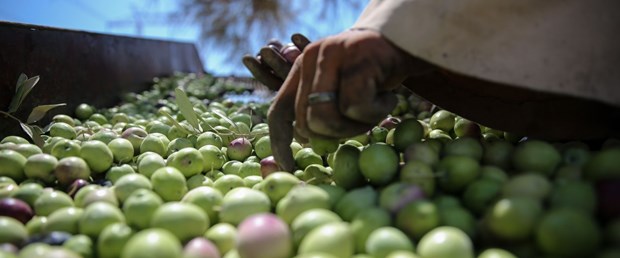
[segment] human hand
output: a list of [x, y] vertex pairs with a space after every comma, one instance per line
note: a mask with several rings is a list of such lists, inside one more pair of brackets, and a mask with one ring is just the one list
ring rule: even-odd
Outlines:
[[300, 55], [303, 50], [310, 42], [306, 37], [300, 34], [294, 34], [291, 36], [292, 44], [283, 45], [282, 43], [276, 40], [271, 40], [266, 46], [261, 48], [257, 56], [245, 55], [242, 60], [247, 69], [251, 72], [254, 77], [270, 89], [276, 91], [280, 88], [283, 82], [287, 76], [296, 58]]
[[309, 44], [293, 65], [289, 74], [271, 105], [268, 115], [273, 156], [284, 171], [292, 171], [295, 165], [290, 147], [293, 136], [302, 143], [313, 137], [333, 139], [345, 138], [366, 132], [389, 114], [396, 104], [397, 100], [391, 90], [396, 89], [406, 77], [420, 69], [413, 57], [390, 43], [378, 33], [373, 31], [365, 30], [361, 31], [349, 31]]

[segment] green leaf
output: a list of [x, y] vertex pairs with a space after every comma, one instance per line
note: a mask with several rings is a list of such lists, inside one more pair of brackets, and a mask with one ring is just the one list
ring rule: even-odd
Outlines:
[[239, 129], [235, 122], [233, 121], [229, 118], [227, 116], [224, 112], [218, 109], [213, 109], [212, 112], [213, 113], [219, 117], [224, 120], [235, 128], [237, 133], [239, 133]]
[[23, 85], [24, 93], [22, 97], [22, 101], [36, 85], [39, 82], [40, 78], [39, 76], [34, 76], [24, 81]]
[[[220, 133], [214, 128], [214, 127], [209, 124], [205, 122], [204, 122], [204, 118], [203, 120], [204, 124], [203, 122], [201, 125], [201, 129], [202, 131], [209, 130]], [[203, 124], [206, 125], [207, 128], [203, 128], [202, 124], [203, 126]]]
[[199, 120], [200, 121], [199, 126], [197, 129], [201, 132], [204, 132], [205, 130], [205, 128], [203, 128], [202, 124], [205, 124], [211, 129], [213, 129], [214, 128], [209, 125], [205, 123], [207, 122], [201, 117], [201, 115], [197, 112], [195, 110], [196, 116]]
[[25, 74], [21, 73], [17, 81], [14, 95], [13, 96], [10, 103], [8, 112], [11, 113], [15, 112], [18, 109], [20, 100], [22, 95], [22, 90], [24, 82], [24, 81], [28, 79], [28, 78]]
[[24, 81], [28, 79], [27, 75], [26, 75], [23, 73], [21, 73], [17, 80], [15, 92], [18, 92], [19, 90], [22, 86], [24, 82]]
[[45, 142], [41, 135], [44, 134], [43, 130], [38, 126], [34, 125], [29, 125], [33, 133], [32, 138], [33, 142], [38, 146], [42, 148], [44, 146]]
[[[12, 112], [18, 111], [17, 110], [25, 98], [38, 82], [40, 78], [39, 76], [35, 76], [28, 79], [27, 79], [17, 86], [15, 95], [14, 95], [9, 107], [9, 113], [14, 113]], [[20, 77], [19, 81], [22, 77], [20, 75]]]
[[45, 142], [41, 135], [43, 134], [43, 130], [38, 126], [34, 125], [30, 125], [20, 122], [20, 125], [23, 130], [32, 140], [35, 144], [41, 148], [44, 146]]
[[[43, 133], [49, 132], [49, 131], [51, 127], [54, 123], [53, 121], [47, 125], [42, 129], [43, 131]], [[87, 130], [86, 128], [85, 130]]]
[[27, 120], [27, 123], [30, 124], [36, 122], [45, 116], [48, 111], [54, 108], [67, 105], [65, 104], [67, 103], [59, 103], [61, 104], [56, 104], [42, 105], [35, 107], [30, 114]]
[[179, 87], [178, 86], [175, 90], [176, 98], [176, 103], [178, 106], [179, 110], [181, 113], [194, 129], [198, 129], [199, 127], [199, 122], [195, 112], [191, 103], [189, 99], [183, 90]]
[[33, 132], [31, 128], [27, 124], [20, 122], [20, 125], [23, 131], [32, 139], [33, 137]]
[[174, 126], [178, 128], [184, 133], [188, 134], [192, 134], [192, 132], [190, 132], [184, 127], [180, 124], [168, 113], [164, 111], [161, 111], [160, 113], [167, 117], [174, 125]]

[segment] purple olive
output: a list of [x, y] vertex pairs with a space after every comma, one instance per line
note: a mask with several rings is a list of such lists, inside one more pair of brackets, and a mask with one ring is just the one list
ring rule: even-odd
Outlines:
[[417, 200], [425, 198], [425, 195], [421, 188], [416, 185], [412, 184], [398, 182], [390, 185], [386, 187], [381, 191], [379, 201], [381, 207], [387, 210], [393, 214], [396, 214], [408, 204]]
[[301, 52], [295, 45], [291, 44], [288, 44], [282, 48], [280, 52], [282, 55], [288, 62], [293, 63], [301, 53]]
[[281, 48], [282, 50], [283, 45], [280, 41], [274, 38], [274, 39], [269, 40], [268, 44], [266, 44], [270, 47], [272, 47], [279, 51], [280, 51]]
[[229, 159], [234, 160], [242, 161], [244, 160], [251, 155], [252, 151], [253, 151], [251, 142], [246, 138], [242, 137], [235, 139], [228, 144], [227, 153]]
[[19, 251], [18, 247], [10, 243], [3, 243], [1, 244], [0, 245], [0, 249], [1, 251], [13, 254], [17, 254]]
[[0, 216], [4, 216], [11, 217], [25, 224], [34, 216], [32, 209], [27, 203], [19, 199], [13, 198], [4, 198], [0, 200]]
[[242, 221], [238, 228], [238, 235], [236, 247], [241, 257], [266, 258], [282, 258], [291, 257], [292, 251], [292, 236], [290, 231], [288, 225], [277, 216], [270, 213], [261, 213], [249, 217]]
[[269, 156], [264, 158], [260, 161], [261, 169], [261, 175], [265, 178], [270, 174], [277, 171], [281, 171], [280, 170], [273, 156]]
[[213, 258], [217, 258], [221, 257], [220, 253], [214, 243], [207, 239], [202, 237], [196, 237], [188, 242], [184, 247], [184, 257], [192, 257]]
[[401, 120], [399, 118], [395, 117], [387, 117], [378, 125], [381, 127], [383, 127], [389, 130], [394, 128], [399, 124]]
[[83, 187], [89, 184], [89, 182], [83, 179], [77, 179], [72, 183], [71, 183], [67, 189], [67, 194], [71, 197], [73, 198], [76, 193]]

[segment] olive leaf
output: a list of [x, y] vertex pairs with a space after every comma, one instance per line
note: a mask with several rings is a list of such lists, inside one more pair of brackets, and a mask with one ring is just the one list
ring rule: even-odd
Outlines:
[[29, 125], [26, 124], [22, 122], [20, 122], [20, 125], [24, 132], [31, 138], [33, 138], [33, 132]]
[[49, 132], [49, 131], [51, 127], [54, 123], [55, 122], [52, 122], [50, 123], [43, 128], [42, 129], [44, 133]]
[[191, 103], [185, 92], [179, 87], [178, 86], [175, 90], [176, 100], [175, 100], [181, 113], [194, 129], [199, 129], [199, 122], [195, 112]]
[[34, 125], [30, 125], [22, 122], [20, 122], [20, 126], [25, 133], [32, 139], [35, 144], [36, 145], [41, 148], [44, 146], [45, 142], [41, 135], [44, 134], [43, 130], [38, 126]]
[[213, 113], [231, 125], [235, 128], [237, 133], [241, 132], [240, 131], [236, 123], [229, 118], [228, 117], [224, 112], [218, 109], [213, 109], [212, 112]]
[[33, 133], [32, 137], [31, 137], [34, 143], [42, 149], [45, 143], [45, 142], [42, 136], [40, 136], [44, 134], [43, 129], [38, 126], [34, 125], [29, 125], [30, 128]]
[[32, 110], [27, 120], [27, 123], [30, 124], [36, 122], [45, 116], [48, 111], [54, 108], [67, 105], [65, 104], [67, 103], [62, 103], [58, 104], [40, 105], [39, 105]]
[[207, 125], [208, 128], [212, 130], [214, 129], [211, 125], [207, 124], [203, 117], [202, 118], [201, 114], [196, 111], [193, 111], [196, 113], [196, 117], [200, 120], [199, 128], [197, 128], [201, 131], [199, 132], [203, 132], [207, 129], [202, 127], [203, 124]]
[[21, 73], [18, 78], [16, 86], [18, 87], [16, 87], [16, 91], [17, 93], [19, 89], [24, 82], [24, 81], [28, 79], [28, 76], [26, 74], [22, 73]]
[[45, 132], [49, 131], [49, 127], [54, 123], [51, 123], [44, 128], [31, 124], [36, 122], [45, 116], [49, 110], [53, 109], [53, 108], [66, 105], [65, 103], [44, 105], [40, 105], [34, 108], [29, 115], [26, 123], [11, 114], [18, 110], [25, 98], [36, 85], [41, 77], [35, 76], [30, 78], [26, 75], [22, 73], [18, 78], [15, 91], [10, 104], [8, 112], [0, 111], [0, 113], [18, 122], [23, 131], [29, 136], [36, 145], [42, 148], [45, 142], [42, 136]]
[[160, 113], [167, 117], [174, 125], [176, 127], [182, 132], [186, 134], [193, 134], [190, 132], [184, 127], [175, 120], [170, 114], [165, 111], [160, 111]]
[[18, 80], [18, 84], [16, 86], [16, 91], [13, 97], [9, 107], [9, 113], [14, 113], [19, 107], [25, 98], [38, 82], [40, 78], [39, 76], [35, 76], [31, 78], [27, 78], [27, 75], [21, 74]]

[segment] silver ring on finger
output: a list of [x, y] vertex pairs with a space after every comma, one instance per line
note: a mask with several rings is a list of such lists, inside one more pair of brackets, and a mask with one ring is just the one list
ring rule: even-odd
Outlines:
[[335, 92], [313, 92], [315, 93], [310, 93], [308, 96], [308, 105], [312, 105], [320, 103], [332, 102], [336, 100], [337, 96]]

